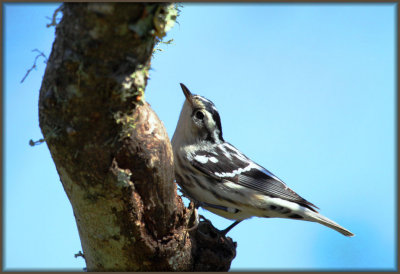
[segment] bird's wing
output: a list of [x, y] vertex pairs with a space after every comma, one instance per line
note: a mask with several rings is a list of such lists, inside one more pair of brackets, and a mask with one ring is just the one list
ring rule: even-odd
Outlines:
[[269, 171], [255, 163], [231, 145], [227, 143], [224, 143], [215, 147], [213, 151], [207, 150], [202, 151], [202, 150], [196, 152], [196, 156], [190, 160], [191, 164], [197, 169], [203, 173], [216, 179], [221, 181], [226, 180], [237, 184], [260, 192], [269, 196], [279, 198], [300, 204], [314, 211], [317, 207], [303, 198], [295, 192], [285, 185], [286, 184]]

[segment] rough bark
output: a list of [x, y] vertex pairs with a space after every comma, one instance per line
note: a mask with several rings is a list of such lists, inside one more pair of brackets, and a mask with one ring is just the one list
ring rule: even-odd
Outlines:
[[41, 129], [54, 161], [65, 191], [71, 203], [78, 228], [88, 271], [139, 271], [158, 270], [177, 271], [228, 270], [235, 255], [236, 242], [217, 234], [210, 224], [203, 222], [195, 229], [188, 232], [187, 228], [191, 226], [192, 210], [186, 209], [177, 193], [174, 181], [172, 149], [164, 126], [150, 106], [144, 100], [144, 90], [147, 82], [151, 56], [155, 45], [163, 36], [175, 19], [175, 10], [171, 5], [154, 3], [145, 4], [119, 3], [65, 3], [62, 8], [63, 18], [56, 28], [56, 36], [40, 90], [39, 105], [39, 120]]

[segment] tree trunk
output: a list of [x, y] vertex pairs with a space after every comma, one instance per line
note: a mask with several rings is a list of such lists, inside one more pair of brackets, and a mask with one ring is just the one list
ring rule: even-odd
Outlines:
[[181, 271], [228, 270], [235, 255], [236, 243], [218, 234], [208, 222], [202, 222], [195, 230], [187, 231], [193, 224], [191, 220], [193, 210], [186, 209], [177, 193], [174, 180], [172, 148], [163, 124], [143, 98], [154, 46], [165, 34], [175, 21], [177, 9], [171, 4], [150, 3], [146, 4], [120, 3], [67, 3], [62, 6], [63, 18], [56, 28], [56, 36], [40, 90], [39, 105], [39, 120], [41, 129], [54, 161], [65, 191], [72, 205], [88, 270], [93, 271]]

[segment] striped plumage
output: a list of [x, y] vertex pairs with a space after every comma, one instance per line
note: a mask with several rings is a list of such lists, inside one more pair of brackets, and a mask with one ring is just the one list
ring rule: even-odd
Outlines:
[[225, 141], [222, 135], [222, 130], [220, 116], [213, 103], [207, 99], [198, 95], [192, 95], [185, 86], [181, 84], [186, 98], [172, 141], [174, 155], [176, 180], [184, 194], [204, 208], [220, 216], [237, 221], [227, 231], [242, 220], [255, 216], [260, 217], [270, 217], [287, 218], [317, 222], [333, 229], [347, 236], [354, 236], [351, 232], [318, 213], [317, 207], [300, 196], [292, 190], [282, 181], [270, 172], [254, 162], [230, 144]]

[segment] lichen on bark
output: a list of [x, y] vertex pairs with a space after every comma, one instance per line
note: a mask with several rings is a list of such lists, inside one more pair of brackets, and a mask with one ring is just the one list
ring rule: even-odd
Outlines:
[[[71, 203], [78, 228], [88, 271], [138, 271], [159, 270], [180, 271], [214, 269], [228, 270], [235, 253], [235, 246], [230, 238], [218, 237], [215, 246], [208, 248], [200, 231], [187, 232], [188, 220], [192, 211], [185, 208], [174, 184], [173, 159], [171, 145], [163, 124], [144, 98], [151, 58], [156, 43], [160, 41], [176, 17], [176, 11], [173, 4], [152, 3], [66, 3], [62, 5], [63, 18], [56, 27], [56, 38], [48, 61], [39, 96], [39, 120], [41, 129], [55, 164], [65, 191]], [[221, 254], [208, 263], [207, 257], [211, 254]]]

